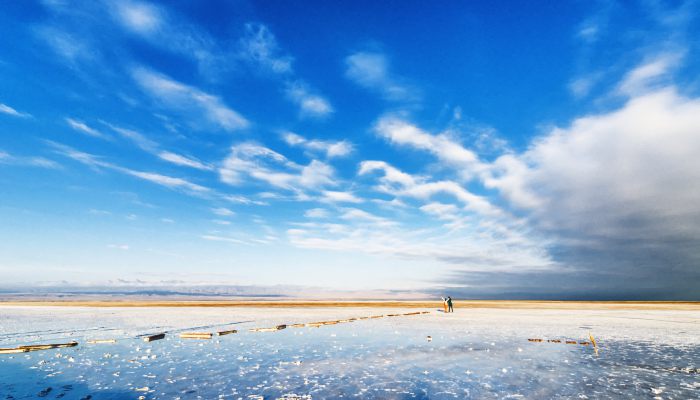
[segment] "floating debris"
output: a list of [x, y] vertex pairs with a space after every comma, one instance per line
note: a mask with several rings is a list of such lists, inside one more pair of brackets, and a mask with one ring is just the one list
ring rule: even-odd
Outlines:
[[67, 343], [49, 344], [31, 345], [21, 346], [17, 347], [23, 349], [27, 349], [30, 351], [45, 350], [49, 349], [74, 347], [78, 345], [78, 342], [72, 341], [72, 342]]
[[88, 340], [87, 343], [90, 344], [102, 344], [115, 343], [118, 341], [115, 339], [96, 339], [92, 340]]
[[431, 342], [432, 340], [432, 336], [427, 336], [427, 338], [426, 338], [428, 342]]
[[182, 333], [178, 336], [181, 338], [190, 339], [211, 339], [212, 337], [212, 333], [206, 332], [184, 332], [186, 333]]
[[78, 342], [73, 341], [68, 343], [48, 344], [31, 345], [27, 345], [19, 346], [15, 348], [0, 348], [0, 354], [12, 354], [23, 353], [32, 351], [45, 350], [59, 348], [63, 348], [74, 347], [78, 345]]
[[543, 342], [543, 339], [537, 338], [529, 338], [528, 341], [531, 342]]
[[19, 348], [0, 348], [0, 354], [12, 354], [28, 352], [30, 350]]
[[143, 337], [143, 341], [148, 342], [164, 339], [165, 335], [165, 333], [160, 333], [158, 334], [150, 335]]
[[252, 328], [248, 331], [255, 332], [272, 332], [284, 329], [286, 329], [287, 325], [286, 324], [282, 324], [275, 327], [269, 328]]
[[312, 400], [312, 399], [311, 395], [299, 395], [291, 393], [290, 394], [286, 394], [282, 396], [277, 398], [277, 400]]
[[234, 334], [238, 332], [238, 330], [234, 329], [232, 330], [226, 330], [217, 332], [218, 337], [219, 336], [222, 336], [232, 334]]

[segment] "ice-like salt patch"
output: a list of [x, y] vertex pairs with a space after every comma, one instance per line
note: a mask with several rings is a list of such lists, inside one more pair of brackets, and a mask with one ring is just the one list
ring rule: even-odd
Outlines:
[[[0, 356], [0, 393], [17, 399], [41, 396], [70, 398], [157, 399], [186, 398], [267, 399], [381, 398], [388, 399], [537, 398], [694, 398], [700, 386], [700, 344], [700, 314], [692, 311], [591, 311], [460, 309], [453, 313], [370, 319], [313, 328], [289, 328], [275, 332], [261, 333], [247, 332], [251, 328], [393, 313], [398, 310], [354, 309], [167, 308], [119, 309], [79, 308], [1, 307], [0, 347], [31, 343], [56, 342], [69, 338], [80, 342], [79, 347]], [[196, 330], [239, 329], [239, 333], [203, 340], [182, 339], [171, 333], [161, 340], [145, 344], [138, 336], [145, 333], [192, 331]], [[597, 357], [591, 346], [546, 343], [547, 339], [587, 340], [591, 331], [601, 347]], [[96, 337], [118, 339], [114, 344], [85, 344]], [[545, 339], [541, 344], [526, 341], [533, 337]]]

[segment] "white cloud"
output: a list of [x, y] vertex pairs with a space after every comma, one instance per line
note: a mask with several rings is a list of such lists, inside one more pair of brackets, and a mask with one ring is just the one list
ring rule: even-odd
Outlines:
[[89, 214], [94, 215], [107, 216], [113, 214], [109, 211], [96, 209], [89, 209], [88, 212]]
[[165, 76], [143, 68], [137, 68], [132, 71], [132, 75], [138, 84], [150, 95], [165, 105], [189, 116], [194, 111], [198, 111], [203, 119], [227, 131], [239, 130], [249, 126], [249, 122], [237, 112], [225, 105], [219, 97], [206, 93], [198, 89], [173, 80]]
[[189, 167], [202, 170], [213, 170], [214, 168], [210, 165], [205, 164], [198, 160], [190, 157], [185, 157], [185, 156], [168, 151], [162, 151], [158, 153], [158, 157], [164, 160], [177, 165]]
[[37, 28], [36, 33], [40, 39], [44, 41], [54, 52], [65, 60], [70, 66], [74, 66], [81, 62], [90, 62], [97, 59], [98, 52], [83, 38], [76, 37], [76, 36], [57, 28], [48, 26]]
[[121, 127], [102, 121], [101, 122], [123, 137], [132, 142], [141, 149], [154, 155], [160, 159], [176, 165], [209, 171], [214, 170], [213, 166], [204, 163], [194, 158], [186, 156], [169, 151], [161, 150], [158, 143], [150, 139], [143, 134], [135, 130]]
[[53, 147], [57, 153], [89, 166], [96, 169], [103, 168], [115, 171], [144, 180], [172, 189], [180, 189], [190, 194], [199, 195], [210, 192], [209, 188], [194, 183], [182, 178], [172, 177], [152, 172], [139, 171], [124, 167], [105, 161], [94, 155], [76, 150], [71, 147], [59, 143], [47, 141], [47, 143]]
[[116, 15], [119, 22], [128, 29], [140, 34], [146, 34], [151, 33], [158, 29], [163, 24], [162, 17], [162, 11], [156, 6], [144, 2], [128, 1], [115, 2]]
[[16, 156], [0, 150], [0, 164], [35, 167], [50, 169], [60, 169], [61, 167], [59, 164], [52, 160], [43, 157], [31, 156]]
[[5, 104], [1, 103], [0, 104], [0, 113], [16, 117], [23, 118], [30, 118], [31, 114], [23, 112], [18, 111], [15, 109]]
[[380, 179], [380, 184], [375, 187], [376, 190], [395, 196], [405, 196], [423, 200], [428, 200], [434, 196], [440, 194], [450, 195], [458, 201], [464, 204], [467, 209], [484, 215], [499, 216], [503, 214], [499, 208], [491, 204], [485, 197], [474, 194], [459, 184], [448, 180], [430, 181], [425, 178], [411, 176], [382, 161], [364, 161], [360, 164], [359, 175], [367, 175], [375, 171], [380, 171], [384, 174]]
[[363, 213], [352, 213], [356, 215], [348, 215], [348, 224], [318, 223], [314, 222], [300, 223], [296, 227], [287, 230], [287, 237], [293, 245], [303, 248], [319, 249], [346, 252], [350, 254], [363, 253], [400, 258], [406, 260], [427, 260], [432, 264], [459, 265], [460, 270], [497, 272], [502, 271], [541, 271], [551, 269], [554, 264], [543, 250], [541, 244], [514, 233], [508, 238], [497, 232], [483, 229], [471, 235], [459, 235], [445, 234], [443, 229], [406, 229], [396, 224], [388, 223], [373, 224]]
[[398, 83], [396, 78], [392, 77], [388, 70], [388, 62], [385, 54], [374, 52], [357, 52], [349, 56], [345, 59], [346, 69], [346, 77], [366, 88], [379, 91], [385, 99], [395, 101], [414, 101], [418, 97], [414, 89], [402, 84]]
[[453, 167], [457, 167], [461, 176], [465, 179], [469, 179], [475, 174], [481, 171], [484, 167], [475, 152], [466, 148], [454, 139], [450, 137], [449, 132], [433, 135], [424, 131], [416, 126], [396, 116], [389, 115], [383, 117], [375, 124], [374, 129], [377, 134], [395, 144], [403, 145], [430, 152], [440, 160]]
[[223, 162], [219, 172], [223, 182], [235, 185], [241, 183], [247, 178], [265, 182], [275, 187], [295, 191], [302, 189], [308, 189], [317, 190], [323, 187], [336, 185], [334, 177], [334, 170], [330, 165], [314, 159], [307, 165], [296, 164], [280, 154], [263, 146], [248, 142], [233, 146], [229, 155]]
[[334, 203], [362, 203], [364, 200], [358, 197], [351, 192], [347, 191], [323, 191], [320, 201]]
[[57, 153], [93, 168], [113, 168], [114, 166], [107, 162], [103, 161], [97, 156], [77, 150], [69, 146], [63, 145], [63, 144], [51, 141], [46, 141], [55, 151]]
[[588, 22], [590, 23], [585, 24], [581, 27], [577, 33], [577, 36], [587, 42], [595, 42], [598, 37], [600, 29], [598, 25], [592, 22]]
[[152, 45], [173, 53], [193, 59], [197, 64], [200, 73], [208, 80], [217, 80], [223, 71], [229, 70], [232, 63], [232, 56], [218, 46], [216, 39], [198, 26], [189, 22], [187, 18], [179, 15], [170, 9], [143, 1], [128, 0], [108, 3], [108, 9], [114, 21], [126, 31], [135, 34]]
[[662, 78], [669, 77], [670, 72], [679, 64], [682, 54], [676, 53], [667, 53], [656, 57], [642, 64], [626, 74], [623, 80], [618, 87], [618, 91], [623, 94], [631, 96], [640, 95], [651, 90], [660, 83], [665, 83]]
[[375, 215], [363, 210], [355, 208], [348, 208], [343, 210], [343, 212], [340, 216], [340, 220], [341, 219], [358, 223], [369, 223], [380, 226], [387, 226], [396, 225], [397, 223], [386, 218]]
[[220, 216], [227, 217], [234, 216], [236, 212], [234, 212], [229, 209], [222, 207], [218, 207], [220, 208], [212, 208], [211, 211], [215, 214]]
[[100, 121], [104, 124], [124, 138], [131, 141], [140, 148], [145, 151], [153, 153], [156, 152], [159, 146], [156, 142], [148, 138], [140, 132], [134, 130], [121, 127], [102, 121]]
[[190, 191], [200, 193], [209, 191], [209, 189], [203, 186], [193, 183], [181, 178], [173, 177], [151, 172], [145, 172], [122, 168], [117, 169], [129, 175], [161, 185], [170, 188], [184, 189]]
[[218, 236], [216, 235], [202, 235], [201, 238], [205, 240], [214, 241], [219, 241], [231, 243], [236, 244], [242, 244], [247, 245], [248, 243], [242, 240], [234, 238]]
[[700, 259], [700, 188], [694, 182], [700, 182], [700, 136], [697, 129], [700, 124], [700, 99], [684, 97], [672, 86], [635, 95], [620, 108], [575, 119], [569, 126], [553, 129], [537, 140], [522, 154], [505, 155], [498, 159], [483, 176], [485, 185], [498, 190], [515, 207], [524, 212], [531, 227], [550, 237], [559, 259], [593, 277], [587, 284], [601, 284], [601, 275], [618, 283], [611, 290], [638, 293], [643, 290], [686, 295], [696, 293], [697, 287], [687, 283], [698, 279], [697, 264]]
[[[415, 186], [418, 180], [411, 175], [403, 172], [387, 163], [383, 161], [368, 160], [360, 163], [360, 167], [358, 173], [360, 175], [365, 175], [375, 171], [382, 171], [384, 174], [383, 181], [387, 184], [398, 184], [401, 186], [406, 187]], [[381, 188], [382, 191], [390, 191], [394, 190], [395, 186], [390, 186], [388, 185]]]
[[499, 190], [516, 205], [525, 209], [531, 209], [550, 225], [574, 230], [595, 223], [600, 234], [612, 232], [625, 216], [637, 214], [644, 220], [655, 221], [653, 230], [638, 230], [636, 234], [664, 230], [675, 231], [683, 228], [683, 224], [675, 226], [664, 223], [665, 216], [700, 215], [700, 192], [688, 182], [700, 182], [700, 159], [697, 154], [700, 144], [697, 128], [700, 124], [700, 101], [681, 97], [672, 87], [631, 99], [623, 108], [611, 112], [577, 119], [567, 128], [556, 128], [535, 143], [528, 151], [517, 157], [505, 156], [495, 162], [492, 175], [486, 175], [486, 184]]
[[104, 139], [108, 138], [103, 133], [87, 125], [82, 121], [71, 118], [65, 118], [66, 123], [72, 128], [77, 131], [88, 135], [94, 137]]
[[239, 41], [240, 51], [239, 56], [259, 68], [277, 74], [288, 74], [292, 72], [292, 57], [282, 54], [275, 37], [265, 25], [250, 23], [245, 25], [245, 36]]
[[317, 118], [327, 116], [334, 111], [329, 101], [320, 95], [312, 93], [306, 84], [299, 81], [287, 84], [286, 94], [290, 100], [297, 104], [300, 108], [300, 115], [303, 117], [313, 117]]
[[305, 211], [304, 216], [308, 218], [327, 218], [331, 215], [330, 214], [327, 209], [319, 208], [315, 208]]
[[309, 151], [324, 153], [327, 158], [348, 156], [354, 150], [354, 146], [347, 140], [337, 141], [327, 141], [314, 139], [310, 140], [292, 132], [285, 132], [282, 136], [285, 142], [291, 146], [297, 147], [301, 147]]
[[130, 249], [130, 246], [126, 244], [110, 244], [106, 247], [113, 249], [121, 250], [126, 251]]
[[251, 199], [245, 196], [239, 195], [225, 195], [221, 198], [230, 202], [238, 204], [251, 205], [258, 205], [262, 206], [269, 205], [269, 203], [262, 201]]
[[448, 204], [437, 202], [431, 202], [420, 207], [420, 210], [424, 212], [435, 216], [439, 219], [444, 220], [453, 220], [458, 218], [459, 208], [452, 204]]
[[569, 84], [568, 87], [572, 95], [577, 98], [582, 98], [588, 95], [597, 82], [600, 78], [602, 74], [592, 74], [590, 75], [582, 76], [572, 80]]
[[329, 100], [314, 90], [303, 80], [296, 77], [292, 67], [293, 58], [282, 51], [274, 35], [265, 24], [249, 23], [245, 27], [245, 34], [239, 41], [238, 58], [248, 63], [255, 72], [263, 72], [284, 79], [285, 85], [284, 91], [287, 98], [299, 107], [300, 117], [321, 118], [329, 116], [335, 111]]

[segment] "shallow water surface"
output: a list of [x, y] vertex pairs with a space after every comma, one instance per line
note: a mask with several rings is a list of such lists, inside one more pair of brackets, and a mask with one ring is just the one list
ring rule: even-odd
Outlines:
[[[128, 399], [217, 398], [246, 399], [315, 398], [444, 399], [481, 398], [640, 398], [687, 399], [700, 397], [700, 346], [681, 334], [668, 343], [648, 339], [659, 337], [655, 326], [662, 322], [650, 322], [638, 339], [604, 334], [598, 337], [600, 350], [597, 356], [591, 346], [527, 342], [528, 337], [587, 339], [589, 332], [602, 320], [594, 315], [588, 316], [587, 323], [552, 323], [550, 314], [536, 315], [517, 324], [496, 323], [485, 316], [462, 314], [389, 317], [313, 328], [289, 328], [275, 332], [248, 332], [249, 327], [272, 326], [284, 319], [321, 320], [334, 314], [329, 311], [300, 315], [292, 309], [261, 318], [248, 310], [228, 319], [221, 316], [210, 325], [180, 317], [164, 321], [126, 322], [119, 329], [117, 320], [109, 320], [114, 326], [95, 325], [101, 318], [91, 320], [78, 316], [61, 329], [24, 325], [24, 333], [5, 319], [0, 338], [2, 346], [40, 340], [51, 342], [79, 340], [79, 347], [0, 356], [0, 398]], [[215, 331], [221, 321], [228, 328], [239, 328], [239, 333], [206, 340], [180, 339], [176, 333], [191, 327], [210, 327], [202, 330]], [[173, 331], [163, 340], [147, 343], [136, 337], [140, 331]], [[698, 329], [694, 315], [686, 316], [677, 323], [691, 334]], [[111, 344], [86, 344], [85, 339], [114, 336], [119, 342]], [[373, 315], [376, 310], [358, 309], [335, 312], [354, 316]]]

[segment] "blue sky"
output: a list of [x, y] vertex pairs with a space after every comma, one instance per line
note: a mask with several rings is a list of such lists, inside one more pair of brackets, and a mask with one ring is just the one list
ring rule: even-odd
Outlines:
[[0, 267], [5, 285], [215, 284], [312, 286], [338, 290], [446, 291], [473, 297], [616, 298], [700, 298], [700, 132], [698, 2], [556, 2], [552, 4], [472, 2], [442, 2], [439, 7], [422, 2], [247, 2], [243, 1], [173, 2], [44, 1], [10, 2], [0, 6]]

